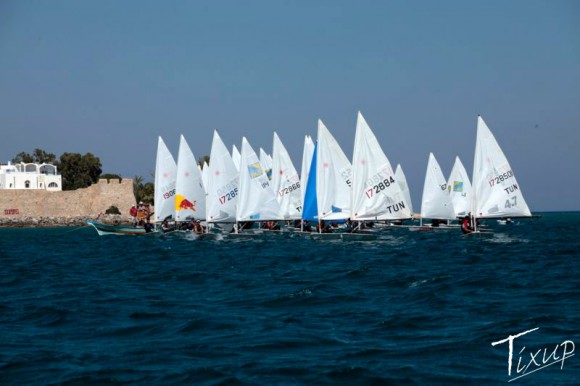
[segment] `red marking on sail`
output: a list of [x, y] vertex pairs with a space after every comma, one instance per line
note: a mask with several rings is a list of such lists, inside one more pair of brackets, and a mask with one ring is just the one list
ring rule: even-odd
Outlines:
[[193, 211], [196, 211], [195, 204], [196, 206], [196, 201], [192, 202], [184, 198], [180, 203], [179, 206], [180, 209], [189, 209]]

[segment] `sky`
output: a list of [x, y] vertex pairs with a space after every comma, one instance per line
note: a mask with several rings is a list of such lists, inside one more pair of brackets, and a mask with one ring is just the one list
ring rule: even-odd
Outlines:
[[162, 137], [176, 158], [180, 133], [185, 136], [197, 158], [210, 153], [213, 130], [217, 129], [229, 149], [245, 135], [256, 151], [261, 147], [271, 152], [273, 131], [277, 132], [300, 171], [304, 135], [316, 136], [317, 120], [321, 118], [348, 156], [352, 156], [357, 112], [361, 110], [394, 168], [400, 162], [407, 177], [415, 210], [419, 207], [429, 152], [433, 152], [447, 176], [457, 155], [468, 171], [472, 171], [477, 115], [482, 115], [506, 154], [531, 211], [580, 210], [580, 1], [501, 1], [154, 1], [0, 0], [0, 161], [4, 164], [20, 152], [40, 148], [60, 156], [63, 152], [92, 153], [101, 159], [104, 173], [116, 173], [128, 178], [140, 175], [152, 182], [158, 136]]

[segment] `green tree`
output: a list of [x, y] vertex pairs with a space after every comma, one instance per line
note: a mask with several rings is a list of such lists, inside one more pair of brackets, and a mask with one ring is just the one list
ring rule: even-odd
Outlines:
[[54, 153], [48, 153], [42, 149], [36, 148], [33, 152], [32, 156], [35, 162], [40, 164], [44, 163], [48, 163], [52, 164], [56, 162], [57, 161], [56, 157]]
[[117, 206], [111, 205], [105, 212], [105, 214], [121, 214]]
[[122, 177], [121, 176], [117, 174], [108, 173], [106, 174], [101, 174], [99, 177], [99, 179], [107, 179], [110, 183], [110, 180], [116, 179], [120, 182], [122, 179]]
[[146, 203], [153, 203], [154, 199], [154, 184], [150, 182], [144, 184], [144, 178], [141, 176], [135, 176], [133, 182], [133, 186], [136, 202], [140, 202], [142, 201]]
[[198, 160], [198, 164], [202, 169], [204, 166], [204, 162], [207, 162], [208, 166], [210, 161], [210, 156], [208, 155], [204, 155], [204, 156], [199, 158]]
[[154, 204], [154, 183], [150, 182], [148, 182], [143, 185], [142, 200], [144, 202]]
[[24, 163], [30, 163], [34, 162], [34, 161], [33, 157], [29, 154], [25, 152], [20, 152], [12, 159], [12, 163], [14, 163], [14, 164], [23, 162]]
[[87, 187], [96, 182], [97, 182], [102, 172], [100, 159], [91, 153], [87, 153], [84, 155], [77, 153], [63, 153], [56, 165], [58, 168], [62, 177], [63, 190], [73, 190]]
[[53, 153], [49, 153], [41, 149], [37, 148], [30, 154], [25, 152], [21, 152], [16, 155], [12, 160], [13, 163], [21, 163], [19, 162], [28, 163], [40, 163], [38, 164], [47, 163], [54, 164], [57, 160], [55, 155]]
[[134, 193], [135, 201], [138, 202], [142, 201], [143, 178], [142, 176], [141, 176], [135, 176], [133, 180], [133, 189]]

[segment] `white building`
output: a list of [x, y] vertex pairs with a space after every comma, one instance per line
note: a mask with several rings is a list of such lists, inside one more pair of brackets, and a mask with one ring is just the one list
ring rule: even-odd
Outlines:
[[0, 165], [0, 189], [43, 189], [49, 191], [62, 191], [62, 176], [57, 174], [57, 167], [50, 164], [23, 163], [13, 164], [9, 163], [6, 165]]

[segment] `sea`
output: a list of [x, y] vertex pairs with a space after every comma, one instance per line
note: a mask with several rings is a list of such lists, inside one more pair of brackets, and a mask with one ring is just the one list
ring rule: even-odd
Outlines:
[[66, 228], [0, 228], [0, 385], [406, 385], [501, 384], [580, 385], [580, 356], [575, 355], [580, 343], [580, 212], [542, 213], [540, 218], [518, 219], [509, 226], [487, 221], [490, 233], [462, 235], [459, 229], [425, 232], [393, 227], [382, 231], [377, 239], [368, 241], [316, 240], [297, 235], [268, 235], [255, 238], [200, 240], [188, 235], [100, 236], [90, 227]]

